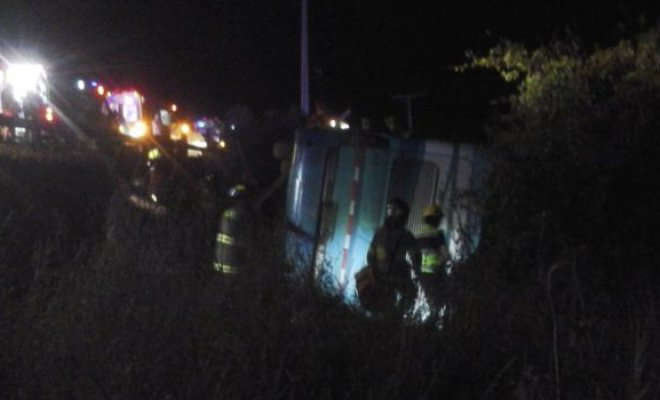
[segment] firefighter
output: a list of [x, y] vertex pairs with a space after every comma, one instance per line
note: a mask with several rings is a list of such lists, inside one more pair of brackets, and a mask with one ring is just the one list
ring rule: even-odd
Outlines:
[[226, 274], [235, 274], [239, 272], [244, 265], [246, 260], [247, 242], [247, 231], [249, 227], [247, 220], [249, 210], [246, 201], [246, 188], [242, 183], [229, 190], [229, 206], [225, 208], [221, 215], [218, 232], [216, 238], [214, 268], [217, 271]]
[[421, 273], [418, 277], [427, 300], [431, 314], [431, 322], [434, 323], [445, 302], [443, 299], [447, 279], [446, 266], [449, 256], [443, 231], [439, 227], [443, 217], [443, 213], [440, 206], [433, 204], [424, 208], [422, 214], [424, 224], [421, 231], [417, 235], [417, 240], [422, 254]]
[[[18, 118], [21, 110], [20, 104], [18, 102], [15, 98], [13, 86], [11, 85], [7, 85], [0, 94], [0, 101], [2, 104], [2, 114], [6, 117], [14, 118]], [[1, 128], [2, 140], [11, 140], [15, 138], [15, 128], [12, 126], [4, 126]]]
[[23, 110], [24, 118], [29, 121], [27, 129], [27, 139], [29, 143], [39, 139], [39, 124], [40, 114], [42, 107], [42, 103], [41, 99], [37, 93], [33, 91], [29, 91], [24, 100]]
[[8, 116], [13, 117], [18, 117], [20, 113], [21, 109], [20, 103], [16, 99], [14, 93], [14, 89], [12, 85], [8, 85], [3, 91], [2, 89], [1, 98], [3, 109], [3, 113]]
[[412, 271], [419, 275], [421, 263], [421, 254], [415, 237], [406, 227], [406, 225], [410, 210], [406, 202], [396, 197], [387, 203], [387, 215], [384, 223], [376, 232], [371, 242], [367, 256], [367, 264], [372, 267], [378, 288], [378, 300], [373, 302], [381, 312], [401, 316], [413, 305], [416, 295], [416, 288], [412, 279]]

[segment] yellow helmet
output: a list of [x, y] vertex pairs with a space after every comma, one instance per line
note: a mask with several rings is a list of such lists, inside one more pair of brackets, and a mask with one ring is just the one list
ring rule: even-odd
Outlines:
[[424, 218], [436, 216], [437, 217], [441, 217], [443, 214], [441, 207], [438, 205], [435, 204], [424, 207], [422, 211], [422, 215]]

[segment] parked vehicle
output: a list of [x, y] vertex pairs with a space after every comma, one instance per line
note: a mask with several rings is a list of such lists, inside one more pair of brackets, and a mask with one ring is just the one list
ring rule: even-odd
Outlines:
[[18, 141], [31, 141], [40, 135], [43, 128], [47, 128], [55, 119], [53, 108], [49, 105], [48, 92], [48, 81], [44, 67], [40, 64], [28, 63], [0, 63], [0, 132], [3, 139]]
[[143, 113], [143, 108], [144, 98], [138, 91], [125, 90], [120, 91], [114, 91], [106, 97], [103, 107], [104, 112], [110, 114], [116, 121], [118, 125], [118, 132], [123, 135], [136, 139], [141, 139], [149, 134], [149, 127], [144, 120]]

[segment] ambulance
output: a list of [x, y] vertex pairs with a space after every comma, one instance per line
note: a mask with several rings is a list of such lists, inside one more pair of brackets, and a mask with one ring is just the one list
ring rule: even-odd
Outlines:
[[103, 106], [103, 112], [115, 119], [117, 126], [117, 131], [121, 134], [134, 139], [141, 139], [145, 137], [149, 134], [149, 128], [146, 122], [144, 121], [143, 110], [144, 97], [136, 90], [115, 90], [106, 96]]

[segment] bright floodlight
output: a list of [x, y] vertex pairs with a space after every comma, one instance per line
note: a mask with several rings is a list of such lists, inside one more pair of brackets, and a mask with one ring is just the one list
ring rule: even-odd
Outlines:
[[207, 143], [203, 136], [199, 133], [195, 131], [191, 131], [186, 135], [188, 136], [187, 141], [189, 145], [194, 147], [201, 148], [207, 148]]
[[7, 84], [12, 86], [14, 92], [14, 96], [17, 101], [23, 101], [30, 91], [39, 91], [41, 82], [42, 86], [45, 79], [45, 71], [43, 66], [39, 64], [10, 64], [8, 67], [6, 80]]
[[128, 135], [134, 138], [140, 138], [146, 135], [147, 133], [147, 127], [146, 123], [142, 121], [139, 121], [130, 127], [128, 131]]
[[85, 90], [86, 86], [85, 81], [81, 79], [79, 79], [76, 84], [77, 88], [81, 91]]
[[191, 132], [191, 128], [189, 124], [185, 123], [182, 123], [180, 129], [183, 134], [187, 134]]

